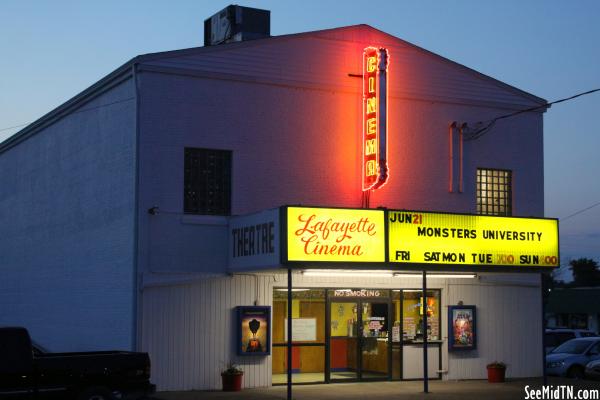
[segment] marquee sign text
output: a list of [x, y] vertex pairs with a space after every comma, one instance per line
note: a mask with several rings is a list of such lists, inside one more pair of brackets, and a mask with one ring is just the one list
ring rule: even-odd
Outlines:
[[488, 265], [523, 267], [555, 267], [559, 265], [558, 246], [558, 221], [554, 219], [521, 218], [400, 211], [388, 211], [389, 261], [393, 263], [420, 264]]
[[386, 48], [368, 47], [364, 49], [363, 60], [363, 134], [362, 191], [374, 190], [382, 186], [387, 182], [388, 176], [387, 151], [387, 75], [389, 60], [388, 52]]
[[384, 212], [380, 210], [362, 210], [292, 207], [287, 207], [287, 261], [322, 261], [367, 262], [385, 262], [385, 235]]

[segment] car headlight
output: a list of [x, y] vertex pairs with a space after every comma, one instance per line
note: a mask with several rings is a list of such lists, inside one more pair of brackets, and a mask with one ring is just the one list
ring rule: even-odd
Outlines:
[[558, 361], [556, 362], [551, 362], [547, 363], [547, 367], [550, 368], [556, 368], [563, 367], [565, 365], [564, 361]]

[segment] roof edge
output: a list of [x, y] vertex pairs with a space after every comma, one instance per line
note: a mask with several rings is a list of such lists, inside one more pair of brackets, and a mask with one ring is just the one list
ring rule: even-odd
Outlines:
[[501, 87], [515, 92], [537, 103], [541, 106], [550, 106], [547, 100], [509, 84], [459, 63], [439, 54], [438, 54], [419, 46], [405, 40], [392, 35], [386, 32], [373, 27], [367, 24], [362, 24], [358, 26], [363, 26], [376, 31], [382, 34], [402, 42], [411, 47], [428, 55], [439, 59], [447, 63], [449, 63], [477, 76], [481, 79], [489, 80]]
[[547, 100], [471, 68], [438, 54], [393, 35], [367, 24], [356, 24], [341, 27], [329, 28], [304, 32], [279, 35], [239, 42], [226, 43], [214, 46], [201, 46], [175, 50], [145, 54], [139, 57], [141, 58], [140, 62], [153, 60], [163, 58], [184, 56], [201, 52], [206, 52], [219, 51], [236, 48], [242, 46], [257, 45], [266, 40], [285, 40], [292, 39], [304, 36], [311, 36], [323, 38], [323, 34], [342, 30], [363, 29], [371, 30], [388, 37], [393, 40], [399, 41], [412, 48], [425, 54], [462, 69], [476, 76], [481, 79], [487, 80], [502, 88], [509, 90], [530, 100], [541, 106], [549, 106]]
[[348, 29], [357, 27], [361, 25], [352, 25], [350, 26], [313, 31], [272, 36], [245, 41], [222, 44], [215, 46], [201, 46], [160, 52], [146, 53], [135, 57], [126, 62], [93, 84], [42, 116], [7, 138], [0, 143], [0, 154], [15, 146], [33, 135], [38, 131], [58, 120], [72, 110], [77, 108], [83, 103], [89, 101], [104, 91], [114, 83], [114, 81], [131, 71], [131, 67], [142, 62], [150, 61], [163, 58], [176, 57], [203, 52], [221, 51], [225, 49], [229, 49], [252, 44], [258, 45], [261, 41], [272, 39], [287, 39], [296, 37], [302, 35], [307, 35], [340, 29]]
[[70, 112], [96, 97], [115, 85], [129, 78], [132, 74], [132, 66], [140, 62], [140, 56], [133, 58], [120, 66], [93, 84], [63, 103], [17, 132], [0, 143], [0, 154], [4, 152], [30, 137], [38, 131], [60, 119]]
[[69, 112], [95, 97], [114, 85], [115, 80], [120, 82], [132, 74], [132, 67], [143, 62], [164, 58], [183, 56], [200, 52], [210, 52], [236, 48], [240, 46], [258, 45], [265, 40], [287, 40], [305, 36], [311, 36], [323, 38], [322, 34], [334, 31], [356, 29], [367, 29], [375, 31], [394, 40], [399, 41], [429, 56], [451, 64], [467, 71], [482, 79], [490, 81], [500, 87], [513, 91], [545, 108], [544, 111], [551, 106], [546, 100], [454, 61], [383, 31], [366, 24], [356, 24], [347, 26], [280, 35], [239, 42], [235, 42], [213, 46], [201, 46], [161, 52], [148, 53], [134, 57], [117, 68], [87, 88], [9, 137], [0, 143], [0, 154], [11, 148], [34, 134], [39, 130], [60, 119]]

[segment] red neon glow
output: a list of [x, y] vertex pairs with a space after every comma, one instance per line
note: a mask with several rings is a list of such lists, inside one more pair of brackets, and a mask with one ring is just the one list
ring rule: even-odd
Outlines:
[[364, 49], [363, 58], [363, 136], [362, 145], [363, 149], [362, 170], [362, 190], [366, 191], [380, 188], [387, 182], [389, 174], [387, 164], [387, 98], [388, 86], [387, 71], [389, 63], [389, 56], [386, 48], [368, 47]]

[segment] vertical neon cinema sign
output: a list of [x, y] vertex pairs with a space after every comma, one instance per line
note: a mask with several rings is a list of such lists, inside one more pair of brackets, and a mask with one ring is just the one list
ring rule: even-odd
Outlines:
[[388, 178], [387, 151], [387, 73], [389, 62], [389, 56], [386, 48], [366, 47], [363, 54], [363, 139], [362, 190], [365, 191], [377, 189], [385, 184]]

